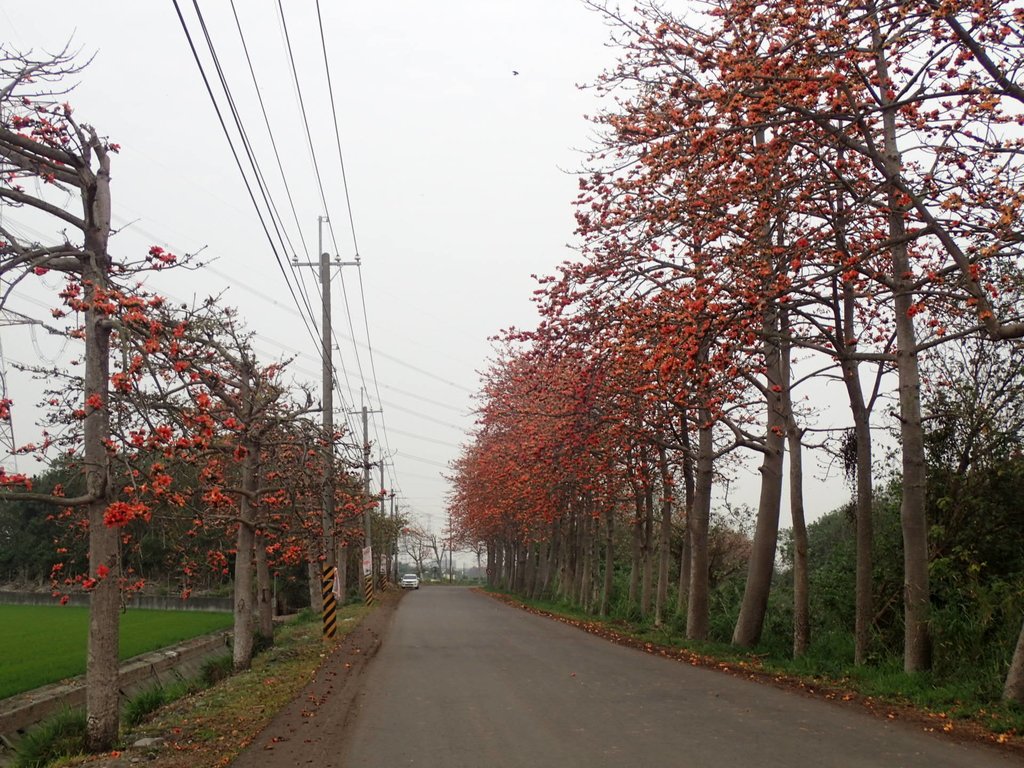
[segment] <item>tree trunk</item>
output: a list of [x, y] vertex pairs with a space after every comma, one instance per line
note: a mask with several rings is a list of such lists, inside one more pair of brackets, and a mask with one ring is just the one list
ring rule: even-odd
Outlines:
[[681, 548], [677, 598], [676, 603], [676, 616], [685, 617], [688, 597], [692, 564], [692, 550], [690, 536], [690, 526], [689, 521], [693, 506], [689, 506], [683, 525]]
[[[920, 398], [920, 379], [917, 344], [913, 316], [914, 297], [912, 285], [913, 275], [906, 245], [905, 203], [899, 190], [891, 183], [887, 183], [888, 226], [891, 242], [891, 278], [895, 287], [893, 292], [902, 457], [902, 487], [901, 520], [904, 549], [904, 669], [908, 672], [927, 670], [931, 666], [930, 607], [925, 485], [926, 481], [925, 457]], [[888, 94], [891, 88], [885, 43], [877, 26], [872, 30], [880, 97], [882, 101], [883, 170], [888, 180], [899, 178], [902, 172], [902, 157], [898, 146], [896, 116], [899, 106]], [[876, 18], [877, 10], [872, 2], [867, 6], [872, 18]]]
[[505, 551], [504, 555], [505, 573], [503, 580], [503, 585], [506, 590], [510, 591], [514, 591], [515, 583], [515, 574], [516, 562], [514, 545], [509, 541], [504, 544]]
[[254, 556], [256, 569], [257, 625], [257, 632], [263, 640], [271, 644], [273, 643], [273, 617], [274, 613], [273, 594], [265, 540], [262, 533], [257, 533], [254, 546]]
[[556, 589], [560, 587], [560, 576], [562, 539], [561, 532], [561, 518], [557, 516], [551, 525], [551, 541], [548, 553], [549, 564], [542, 594], [545, 599], [550, 598]]
[[562, 542], [562, 562], [559, 594], [563, 600], [572, 601], [574, 593], [579, 554], [578, 547], [578, 520], [575, 512], [570, 504], [565, 519], [565, 525]]
[[643, 499], [640, 486], [636, 484], [633, 489], [634, 493], [634, 508], [635, 512], [631, 527], [631, 565], [628, 595], [628, 603], [631, 610], [639, 608], [640, 586], [641, 579], [643, 550], [642, 543], [642, 529], [644, 516], [643, 511]]
[[687, 638], [693, 640], [706, 640], [709, 632], [709, 560], [708, 543], [710, 520], [714, 454], [713, 427], [709, 409], [701, 408], [698, 412], [698, 449], [693, 504], [689, 520], [689, 527], [691, 547], [691, 570], [687, 608]]
[[654, 488], [648, 480], [645, 485], [644, 502], [644, 516], [642, 544], [642, 576], [640, 609], [642, 617], [646, 618], [652, 613], [653, 599], [653, 574], [654, 568], [653, 545], [654, 515]]
[[346, 543], [339, 548], [337, 560], [338, 562], [337, 568], [340, 596], [338, 600], [339, 607], [345, 604], [348, 598], [348, 583], [349, 563], [351, 555], [351, 549]]
[[904, 660], [905, 672], [926, 671], [931, 665], [931, 645], [929, 627], [930, 600], [925, 489], [926, 475], [920, 400], [920, 382], [912, 317], [905, 314], [911, 303], [907, 296], [896, 304], [897, 356], [903, 461], [901, 519], [904, 547], [904, 613], [905, 617]]
[[[85, 349], [83, 379], [83, 408], [86, 412], [83, 427], [83, 460], [86, 492], [96, 499], [87, 506], [89, 525], [89, 573], [98, 583], [89, 596], [89, 627], [86, 670], [87, 747], [92, 752], [107, 751], [116, 744], [119, 730], [119, 620], [120, 599], [119, 578], [121, 574], [118, 530], [106, 525], [105, 514], [113, 495], [109, 484], [109, 456], [106, 442], [110, 436], [109, 391], [110, 341], [111, 327], [106, 316], [95, 309], [97, 294], [108, 289], [110, 262], [107, 245], [111, 222], [109, 161], [105, 153], [98, 153], [100, 164], [94, 176], [87, 166], [81, 170], [83, 206], [85, 215], [84, 247], [87, 255], [81, 258], [83, 297], [87, 306], [84, 315]], [[98, 396], [103, 405], [97, 409], [88, 405], [89, 397]], [[105, 578], [100, 576], [101, 568], [107, 571]]]
[[508, 590], [507, 577], [507, 571], [508, 567], [506, 561], [507, 554], [505, 545], [503, 541], [499, 541], [496, 545], [496, 555], [497, 569], [496, 578], [498, 590]]
[[539, 600], [545, 598], [549, 579], [550, 569], [551, 565], [550, 560], [550, 542], [545, 540], [538, 543], [538, 564], [537, 573], [531, 595], [534, 600]]
[[525, 543], [517, 542], [515, 545], [515, 560], [514, 591], [521, 596], [524, 596], [526, 592], [526, 574], [530, 546]]
[[689, 433], [689, 422], [685, 410], [682, 419], [683, 462], [684, 498], [685, 517], [683, 530], [676, 612], [680, 616], [684, 616], [688, 597], [692, 564], [691, 559], [692, 552], [690, 532], [690, 521], [693, 511], [695, 490], [694, 467], [694, 460]]
[[767, 429], [765, 435], [765, 451], [761, 468], [761, 486], [756, 526], [742, 604], [731, 642], [739, 647], [752, 647], [759, 642], [765, 617], [774, 569], [781, 503], [784, 444], [786, 426], [782, 390], [786, 383], [782, 373], [782, 363], [779, 346], [779, 318], [777, 307], [769, 307], [765, 312], [762, 334], [763, 338], [766, 382]]
[[587, 546], [587, 522], [585, 509], [580, 509], [576, 516], [576, 535], [574, 539], [574, 546], [576, 551], [575, 566], [573, 581], [572, 600], [579, 606], [584, 607], [584, 584], [587, 566], [586, 558]]
[[307, 560], [307, 572], [309, 599], [310, 610], [319, 616], [323, 611], [322, 588], [322, 566], [318, 559]]
[[[793, 547], [794, 605], [793, 642], [793, 657], [798, 658], [804, 656], [809, 648], [810, 636], [808, 565], [808, 539], [803, 498], [802, 441], [803, 431], [798, 427], [793, 407], [791, 383], [791, 344], [784, 340], [782, 349], [783, 399], [785, 411], [787, 441], [790, 453], [789, 478]], [[779, 316], [783, 339], [789, 339], [791, 330], [788, 311], [783, 309]]]
[[673, 489], [666, 449], [659, 446], [658, 453], [658, 463], [662, 486], [660, 531], [659, 536], [659, 550], [658, 575], [654, 615], [655, 625], [660, 626], [663, 622], [665, 612], [668, 599], [668, 588], [671, 553], [672, 517], [673, 505]]
[[614, 511], [612, 505], [608, 504], [605, 509], [606, 526], [604, 568], [600, 610], [600, 615], [605, 617], [609, 615], [613, 589], [614, 589]]
[[[873, 526], [872, 447], [870, 429], [870, 407], [865, 399], [860, 377], [860, 363], [851, 353], [857, 350], [857, 296], [852, 282], [843, 281], [841, 291], [841, 308], [838, 301], [834, 307], [839, 357], [851, 410], [856, 451], [855, 468], [855, 508], [856, 530], [854, 664], [859, 665], [865, 664], [869, 651], [870, 629], [873, 618]], [[846, 227], [848, 219], [845, 197], [840, 192], [835, 198], [837, 249], [845, 255], [851, 254], [846, 239]], [[837, 276], [833, 288], [834, 295], [839, 295]]]
[[564, 511], [556, 521], [555, 541], [553, 546], [554, 584], [553, 595], [561, 599], [567, 599], [569, 594], [570, 574], [571, 573], [568, 561], [571, 547], [571, 517]]
[[790, 480], [791, 512], [793, 520], [794, 570], [794, 640], [793, 651], [795, 659], [806, 654], [810, 641], [809, 594], [808, 571], [808, 538], [805, 520], [802, 487], [802, 448], [800, 443], [802, 432], [794, 423], [789, 441], [790, 449]]
[[586, 504], [581, 522], [582, 538], [581, 544], [582, 554], [582, 565], [580, 571], [578, 603], [585, 611], [589, 611], [592, 606], [593, 569], [594, 551], [593, 519], [589, 512], [589, 504]]
[[526, 553], [523, 596], [528, 598], [532, 597], [536, 588], [537, 576], [537, 572], [538, 544], [531, 542], [524, 545]]
[[[253, 559], [255, 539], [255, 512], [250, 495], [257, 489], [256, 468], [258, 447], [247, 441], [243, 443], [247, 453], [242, 462], [242, 492], [239, 503], [239, 523], [236, 538], [236, 550], [234, 574], [233, 668], [236, 672], [248, 669], [251, 665], [253, 649], [253, 611], [254, 607], [253, 584]], [[245, 398], [245, 388], [241, 397]]]
[[489, 572], [492, 586], [496, 588], [502, 588], [502, 581], [504, 568], [503, 557], [503, 545], [499, 542], [490, 543], [489, 558], [490, 563]]
[[1002, 695], [1002, 700], [1024, 706], [1024, 626], [1022, 626], [1021, 632], [1018, 638], [1006, 679]]
[[[864, 665], [868, 656], [870, 640], [870, 630], [873, 619], [873, 521], [872, 444], [870, 430], [870, 412], [865, 402], [860, 379], [859, 366], [857, 360], [845, 359], [842, 363], [844, 377], [853, 419], [853, 430], [856, 449], [855, 468], [855, 508], [856, 532], [854, 660], [855, 665]], [[850, 289], [846, 287], [844, 301], [845, 326], [844, 340], [851, 349], [855, 340], [852, 333], [854, 318], [854, 308]]]
[[[102, 453], [89, 449], [90, 440], [87, 436], [85, 449], [86, 485], [89, 493], [99, 494], [98, 500], [89, 504], [89, 572], [98, 582], [89, 595], [89, 630], [87, 648], [86, 697], [87, 715], [87, 744], [91, 752], [106, 751], [116, 743], [119, 729], [119, 659], [118, 655], [120, 594], [118, 580], [120, 570], [117, 529], [107, 526], [104, 521], [105, 511], [109, 502], [106, 467], [107, 463], [106, 449], [101, 447]], [[101, 568], [109, 569], [106, 577], [98, 578]], [[86, 395], [95, 390], [87, 384]]]

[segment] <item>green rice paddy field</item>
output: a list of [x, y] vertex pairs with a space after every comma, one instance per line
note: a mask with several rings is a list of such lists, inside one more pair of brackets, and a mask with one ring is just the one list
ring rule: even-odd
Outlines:
[[[85, 673], [88, 625], [88, 609], [83, 607], [0, 605], [0, 699]], [[232, 625], [231, 613], [188, 611], [167, 611], [131, 609], [121, 615], [119, 654], [123, 660], [205, 634], [228, 628]]]

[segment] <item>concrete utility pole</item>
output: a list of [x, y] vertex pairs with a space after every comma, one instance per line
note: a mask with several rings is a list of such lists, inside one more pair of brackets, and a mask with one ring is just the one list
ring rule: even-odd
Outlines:
[[449, 582], [453, 584], [454, 576], [453, 574], [454, 570], [453, 561], [454, 549], [453, 551], [454, 539], [452, 525], [452, 517], [449, 509], [448, 519], [449, 547]]
[[[324, 453], [325, 468], [324, 473], [322, 503], [323, 554], [325, 567], [335, 567], [337, 563], [334, 526], [335, 508], [335, 483], [333, 397], [334, 383], [330, 278], [332, 262], [329, 254], [323, 250], [323, 224], [329, 221], [328, 216], [318, 216], [318, 239], [319, 261], [302, 263], [293, 258], [292, 267], [318, 267], [322, 299], [321, 338], [322, 348], [322, 425], [326, 442]], [[334, 267], [361, 266], [357, 255], [354, 261], [343, 262], [336, 256], [333, 262]]]
[[395, 496], [393, 488], [390, 492], [391, 507], [390, 513], [394, 535], [394, 539], [392, 544], [393, 552], [393, 578], [396, 585], [399, 580], [399, 550], [398, 541], [399, 533], [397, 523]]
[[[381, 453], [379, 458], [380, 492], [380, 512], [382, 520], [386, 520], [386, 512], [385, 505], [386, 493], [384, 489], [384, 457]], [[385, 549], [390, 555], [390, 542], [386, 541], [382, 538], [382, 544], [381, 561], [382, 565], [386, 562]], [[384, 573], [383, 581], [385, 588], [390, 576], [390, 567]]]
[[[364, 513], [364, 546], [363, 550], [364, 590], [364, 600], [367, 605], [371, 604], [373, 600], [372, 533], [371, 529], [372, 507], [367, 502]], [[370, 490], [370, 470], [371, 466], [370, 457], [371, 452], [368, 431], [368, 417], [370, 413], [380, 413], [380, 410], [370, 411], [365, 404], [361, 408], [363, 432], [363, 451], [364, 491], [368, 502], [371, 497]]]

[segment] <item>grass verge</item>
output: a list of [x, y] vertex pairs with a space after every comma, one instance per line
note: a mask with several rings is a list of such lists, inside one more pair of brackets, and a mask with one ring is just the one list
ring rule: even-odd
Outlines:
[[[126, 768], [142, 759], [149, 768], [209, 768], [229, 765], [282, 707], [289, 703], [310, 680], [328, 652], [323, 642], [319, 617], [309, 614], [277, 628], [274, 645], [255, 657], [249, 670], [230, 676], [230, 657], [215, 660], [205, 666], [199, 680], [183, 686], [143, 692], [129, 702], [123, 713], [124, 744], [131, 745], [145, 739], [153, 740], [153, 748], [131, 750], [131, 756], [118, 750], [105, 755], [79, 755], [84, 740], [78, 742], [78, 749], [64, 749], [65, 756], [54, 761], [31, 764], [35, 768], [68, 768], [81, 766], [91, 768]], [[355, 628], [370, 609], [359, 603], [338, 610], [338, 638]], [[40, 741], [44, 740], [48, 722], [38, 727]]]

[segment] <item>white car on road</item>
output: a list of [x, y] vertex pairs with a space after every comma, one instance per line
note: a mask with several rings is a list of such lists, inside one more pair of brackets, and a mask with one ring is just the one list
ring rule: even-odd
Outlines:
[[406, 589], [418, 589], [420, 584], [419, 577], [415, 574], [406, 574], [401, 577], [400, 584], [401, 588]]

